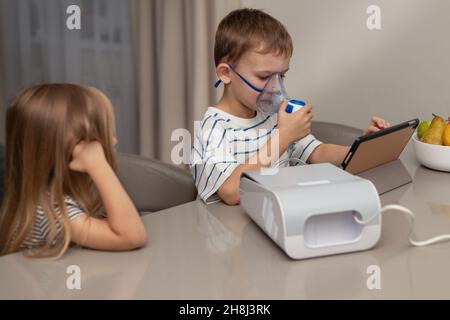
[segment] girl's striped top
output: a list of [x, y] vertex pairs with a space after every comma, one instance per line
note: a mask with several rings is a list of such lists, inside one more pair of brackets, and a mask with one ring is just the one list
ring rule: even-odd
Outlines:
[[[195, 122], [194, 129], [195, 135], [191, 155], [190, 167], [199, 195], [205, 202], [210, 199], [238, 165], [244, 162], [260, 150], [275, 131], [277, 127], [277, 114], [268, 116], [258, 112], [255, 117], [250, 119], [240, 118], [227, 113], [215, 107], [209, 107], [201, 121]], [[279, 162], [291, 158], [298, 158], [305, 162], [316, 147], [323, 143], [310, 134], [290, 145], [288, 149], [281, 155]], [[287, 160], [285, 166], [289, 165]]]
[[[39, 247], [45, 244], [46, 240], [49, 235], [50, 228], [48, 219], [42, 207], [38, 206], [36, 210], [36, 214], [35, 218], [30, 234], [22, 244], [21, 243], [20, 249], [27, 249]], [[71, 197], [65, 194], [64, 201], [67, 211], [70, 220], [71, 220], [85, 213], [85, 211], [80, 204], [79, 204]], [[58, 222], [56, 225], [58, 234], [61, 232], [62, 227]], [[55, 212], [59, 214], [60, 210], [59, 207], [55, 207]]]

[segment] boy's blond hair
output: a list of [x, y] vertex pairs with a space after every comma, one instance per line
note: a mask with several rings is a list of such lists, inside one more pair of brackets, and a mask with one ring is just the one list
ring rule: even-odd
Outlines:
[[239, 9], [229, 13], [220, 23], [217, 30], [215, 38], [214, 55], [216, 66], [225, 60], [230, 63], [235, 63], [241, 58], [243, 54], [251, 50], [254, 50], [260, 53], [273, 53], [276, 55], [291, 56], [293, 51], [292, 39], [283, 24], [268, 14], [260, 10], [252, 9]]

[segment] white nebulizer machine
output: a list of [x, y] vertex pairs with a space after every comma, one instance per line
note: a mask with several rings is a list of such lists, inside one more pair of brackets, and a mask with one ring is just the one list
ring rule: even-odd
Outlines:
[[[278, 168], [277, 174], [266, 174], [262, 171], [245, 172], [241, 180], [241, 206], [258, 226], [293, 259], [300, 259], [369, 249], [377, 243], [381, 234], [381, 216], [376, 214], [380, 211], [380, 200], [376, 189], [370, 181], [351, 174], [331, 164], [325, 163], [321, 164]], [[378, 217], [365, 225], [360, 224], [354, 219], [354, 215], [364, 220], [376, 215]]]
[[258, 226], [290, 257], [294, 259], [301, 259], [366, 250], [376, 245], [381, 235], [381, 213], [391, 210], [400, 211], [409, 215], [412, 226], [409, 241], [412, 246], [424, 246], [450, 239], [450, 235], [442, 235], [423, 241], [413, 240], [412, 235], [414, 215], [410, 210], [399, 205], [388, 205], [381, 208], [379, 196], [377, 190], [371, 181], [351, 174], [329, 163], [287, 167], [279, 167], [275, 174], [269, 174], [263, 170], [245, 172], [241, 177], [240, 186], [240, 202], [241, 206]]

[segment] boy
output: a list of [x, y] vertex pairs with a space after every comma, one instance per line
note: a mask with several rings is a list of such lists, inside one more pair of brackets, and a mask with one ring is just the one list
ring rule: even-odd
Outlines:
[[[229, 205], [237, 205], [240, 200], [239, 190], [241, 174], [246, 171], [269, 167], [274, 160], [285, 161], [295, 158], [305, 163], [329, 162], [339, 166], [349, 150], [348, 146], [321, 143], [310, 132], [310, 124], [313, 117], [311, 105], [307, 105], [293, 113], [286, 113], [287, 102], [283, 101], [276, 114], [270, 115], [262, 113], [256, 106], [256, 99], [270, 77], [276, 73], [280, 73], [282, 78], [288, 70], [293, 48], [292, 39], [283, 25], [271, 16], [261, 11], [252, 9], [239, 9], [228, 14], [221, 22], [216, 33], [214, 50], [216, 70], [219, 81], [225, 86], [223, 95], [217, 105], [209, 108], [200, 122], [196, 124], [191, 166], [192, 172], [199, 195], [206, 202], [211, 196], [216, 195]], [[386, 121], [374, 116], [369, 127], [363, 134], [371, 133], [390, 126]], [[265, 154], [271, 163], [262, 160]]]

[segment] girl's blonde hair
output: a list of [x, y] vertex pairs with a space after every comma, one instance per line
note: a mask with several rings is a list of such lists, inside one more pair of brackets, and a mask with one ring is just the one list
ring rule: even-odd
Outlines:
[[[84, 207], [87, 214], [96, 215], [102, 207], [102, 203], [93, 183], [88, 174], [70, 170], [69, 165], [75, 145], [81, 141], [99, 141], [103, 147], [108, 162], [116, 172], [116, 162], [114, 148], [115, 131], [113, 107], [107, 97], [95, 88], [73, 84], [43, 84], [28, 88], [19, 93], [12, 101], [7, 111], [6, 122], [6, 158], [5, 195], [0, 214], [0, 255], [17, 251], [22, 243], [30, 234], [35, 218], [38, 205], [42, 206], [49, 223], [50, 231], [45, 245], [36, 249], [26, 251], [25, 255], [35, 257], [60, 257], [66, 250], [70, 242], [69, 219], [63, 196], [68, 195]], [[62, 209], [55, 211], [55, 206]]]

